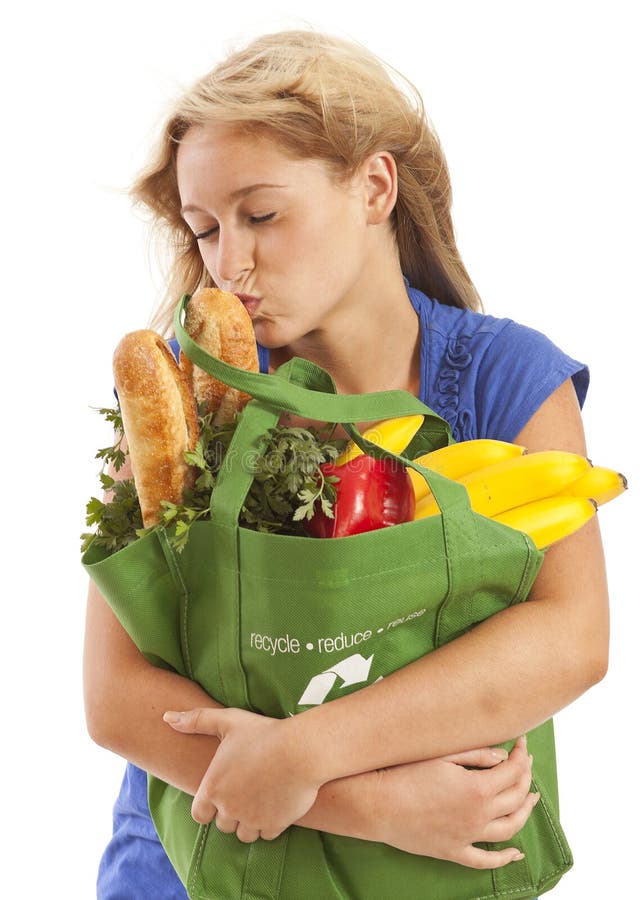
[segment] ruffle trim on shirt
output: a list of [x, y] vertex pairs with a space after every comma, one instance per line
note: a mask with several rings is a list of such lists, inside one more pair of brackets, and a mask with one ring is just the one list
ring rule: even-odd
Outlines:
[[461, 378], [474, 360], [470, 349], [472, 339], [467, 335], [459, 335], [446, 339], [446, 346], [441, 367], [433, 383], [431, 381], [429, 344], [432, 339], [433, 331], [431, 327], [430, 316], [433, 303], [419, 290], [410, 286], [407, 281], [407, 294], [421, 322], [421, 364], [420, 399], [449, 423], [454, 438], [459, 441], [469, 439], [475, 436], [476, 419], [474, 409], [462, 406]]
[[472, 439], [475, 420], [474, 411], [461, 405], [460, 382], [463, 374], [473, 361], [473, 357], [470, 351], [470, 338], [466, 336], [458, 336], [447, 341], [444, 363], [436, 378], [436, 393], [433, 399], [434, 411], [451, 423], [452, 430], [459, 440], [467, 440]]

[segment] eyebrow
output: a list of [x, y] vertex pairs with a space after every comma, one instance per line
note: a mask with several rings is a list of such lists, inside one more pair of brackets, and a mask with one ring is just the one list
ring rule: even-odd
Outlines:
[[[257, 183], [243, 187], [229, 194], [227, 199], [231, 201], [237, 200], [242, 198], [257, 190], [269, 188], [275, 188], [279, 189], [287, 187], [286, 185], [267, 183]], [[199, 206], [188, 204], [181, 207], [181, 214], [192, 211], [197, 212], [203, 211]]]

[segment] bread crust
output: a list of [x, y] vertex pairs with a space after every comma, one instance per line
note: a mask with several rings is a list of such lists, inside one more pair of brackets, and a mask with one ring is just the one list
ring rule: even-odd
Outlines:
[[[259, 372], [259, 361], [252, 321], [241, 301], [235, 295], [216, 288], [203, 288], [193, 295], [187, 306], [185, 321], [185, 329], [195, 342], [212, 355], [231, 365], [253, 372]], [[213, 412], [215, 424], [233, 421], [236, 413], [242, 409], [251, 398], [248, 394], [232, 388], [217, 380], [196, 366], [181, 351], [180, 364], [189, 379], [195, 397], [200, 409], [202, 403], [206, 412]]]
[[125, 335], [116, 348], [113, 358], [113, 372], [134, 479], [145, 527], [157, 525], [163, 499], [176, 504], [182, 503], [184, 490], [194, 484], [195, 470], [185, 462], [184, 453], [195, 448], [199, 431], [196, 404], [186, 377], [177, 364], [169, 344], [153, 330], [139, 330]]

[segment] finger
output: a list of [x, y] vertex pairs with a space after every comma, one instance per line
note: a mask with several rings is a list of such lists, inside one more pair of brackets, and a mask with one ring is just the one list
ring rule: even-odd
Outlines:
[[526, 758], [528, 754], [527, 739], [526, 735], [522, 735], [517, 738], [511, 751], [509, 757], [513, 759], [520, 758], [518, 759]]
[[480, 768], [490, 768], [508, 759], [508, 753], [505, 749], [498, 747], [485, 747], [462, 752], [443, 757], [445, 761], [454, 763], [459, 765]]
[[270, 841], [275, 839], [281, 835], [285, 830], [285, 826], [284, 828], [262, 829], [259, 832], [260, 837], [264, 840]]
[[514, 786], [525, 776], [530, 775], [531, 769], [531, 762], [527, 752], [525, 738], [520, 738], [516, 743], [507, 760], [483, 773], [483, 777], [488, 780], [490, 792], [498, 794]]
[[192, 818], [200, 824], [208, 824], [214, 819], [217, 814], [217, 808], [206, 796], [201, 794], [197, 790], [197, 794], [194, 796], [191, 808]]
[[540, 793], [528, 794], [521, 806], [517, 810], [511, 814], [494, 820], [484, 829], [484, 840], [492, 842], [505, 841], [510, 840], [525, 824], [535, 806], [540, 798]]
[[215, 824], [218, 830], [224, 833], [232, 833], [236, 832], [239, 825], [238, 820], [230, 816], [225, 814], [219, 809], [215, 818]]
[[239, 840], [244, 843], [250, 843], [256, 841], [261, 835], [260, 831], [257, 829], [249, 827], [239, 823], [236, 833]]
[[499, 818], [503, 816], [509, 815], [521, 807], [527, 797], [532, 786], [532, 774], [531, 757], [529, 757], [526, 765], [519, 770], [518, 778], [514, 785], [500, 792], [490, 800], [490, 812], [493, 818]]
[[162, 719], [176, 730], [185, 733], [194, 733], [207, 734], [221, 737], [221, 727], [227, 711], [210, 708], [196, 708], [186, 711], [166, 711]]
[[508, 848], [497, 851], [488, 851], [471, 845], [465, 848], [461, 858], [455, 861], [472, 868], [479, 869], [496, 869], [524, 858], [524, 854], [515, 848]]

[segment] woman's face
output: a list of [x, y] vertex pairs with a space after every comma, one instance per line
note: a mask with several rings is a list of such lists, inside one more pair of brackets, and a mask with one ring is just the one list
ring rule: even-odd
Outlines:
[[369, 261], [376, 254], [372, 231], [368, 229], [367, 192], [359, 176], [341, 185], [332, 179], [324, 162], [313, 159], [294, 159], [268, 137], [243, 134], [227, 125], [191, 127], [177, 150], [177, 174], [183, 217], [196, 236], [203, 261], [216, 286], [239, 295], [252, 318], [258, 341], [268, 347], [284, 347], [311, 333], [337, 332], [337, 324], [347, 325], [358, 309], [359, 299], [367, 297], [366, 284], [370, 270]]

